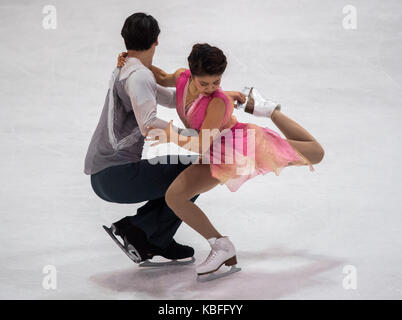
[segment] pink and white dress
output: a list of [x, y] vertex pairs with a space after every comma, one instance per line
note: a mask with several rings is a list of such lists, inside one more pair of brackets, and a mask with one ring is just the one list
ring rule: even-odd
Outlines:
[[199, 157], [199, 163], [209, 163], [212, 176], [220, 181], [220, 184], [225, 184], [231, 192], [237, 191], [243, 183], [260, 174], [264, 175], [273, 171], [277, 177], [283, 168], [292, 164], [297, 166], [306, 165], [310, 166], [310, 171], [314, 171], [311, 162], [289, 144], [287, 140], [283, 138], [273, 130], [250, 123], [239, 123], [233, 115], [234, 106], [220, 88], [209, 96], [200, 95], [187, 109], [185, 105], [189, 82], [191, 74], [189, 70], [185, 70], [178, 78], [176, 82], [176, 107], [178, 114], [185, 126], [200, 131], [204, 120], [209, 103], [213, 98], [222, 98], [226, 106], [225, 114], [220, 129], [221, 133], [219, 137], [215, 138], [208, 151]]

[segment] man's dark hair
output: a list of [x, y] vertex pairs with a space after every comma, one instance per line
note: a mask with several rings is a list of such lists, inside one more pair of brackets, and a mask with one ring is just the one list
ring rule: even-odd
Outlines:
[[150, 15], [143, 13], [135, 13], [127, 18], [122, 28], [121, 35], [124, 39], [125, 44], [127, 50], [139, 50], [137, 51], [147, 50], [156, 42], [160, 31], [157, 20]]
[[221, 75], [225, 71], [227, 64], [226, 56], [224, 54], [219, 48], [210, 45], [206, 43], [202, 44], [198, 43], [194, 45], [190, 54], [188, 57], [188, 61], [191, 74], [196, 76], [213, 75]]

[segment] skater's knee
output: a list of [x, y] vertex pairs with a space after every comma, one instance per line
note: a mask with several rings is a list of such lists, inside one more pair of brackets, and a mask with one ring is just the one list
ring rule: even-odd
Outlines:
[[176, 210], [174, 209], [178, 207], [183, 200], [183, 195], [178, 192], [175, 188], [169, 187], [165, 195], [165, 200], [168, 206], [173, 210]]
[[315, 142], [314, 149], [314, 151], [313, 156], [311, 160], [312, 164], [317, 164], [321, 162], [324, 157], [325, 152], [322, 146], [317, 142]]

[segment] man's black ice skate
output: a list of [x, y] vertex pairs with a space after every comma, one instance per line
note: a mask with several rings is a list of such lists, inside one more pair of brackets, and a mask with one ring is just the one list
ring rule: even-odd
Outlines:
[[[160, 248], [152, 244], [148, 241], [144, 231], [130, 223], [128, 216], [112, 224], [110, 228], [102, 226], [109, 235], [128, 257], [136, 263], [140, 263], [139, 267], [154, 267], [174, 265], [184, 265], [194, 263], [195, 259], [193, 256], [194, 254], [194, 249], [177, 243], [173, 240], [171, 244], [166, 248]], [[148, 261], [155, 256], [159, 256], [171, 260], [167, 262], [154, 262]], [[117, 239], [118, 235], [123, 241], [123, 243]], [[188, 258], [192, 258], [189, 261]]]
[[193, 257], [194, 255], [194, 250], [192, 247], [180, 244], [178, 244], [173, 238], [173, 240], [166, 249], [159, 249], [159, 254], [164, 257], [168, 259], [175, 260]]
[[[131, 224], [127, 216], [119, 221], [112, 224], [110, 228], [103, 226], [104, 229], [115, 242], [130, 259], [136, 263], [140, 263], [149, 259], [152, 259], [153, 255], [150, 250], [152, 246], [147, 240], [145, 232], [139, 228]], [[123, 242], [119, 241], [118, 236], [121, 238]]]
[[158, 262], [146, 261], [139, 266], [144, 267], [155, 267], [175, 265], [184, 265], [191, 264], [195, 262], [194, 253], [194, 249], [191, 247], [179, 244], [174, 240], [165, 248], [161, 248], [154, 246], [151, 249], [152, 254], [155, 256], [161, 256], [167, 259], [172, 260], [167, 262]]

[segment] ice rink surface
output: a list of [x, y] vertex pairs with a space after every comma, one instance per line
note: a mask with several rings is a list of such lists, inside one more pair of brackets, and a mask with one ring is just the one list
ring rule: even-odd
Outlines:
[[[0, 5], [1, 62], [0, 67], [0, 152], [0, 299], [402, 299], [402, 294], [402, 159], [401, 145], [402, 95], [402, 1], [187, 1], [61, 1], [1, 0]], [[204, 210], [220, 232], [230, 237], [237, 249], [238, 264], [243, 270], [227, 278], [205, 283], [195, 282], [195, 265], [157, 269], [143, 269], [131, 262], [112, 242], [101, 227], [125, 216], [134, 214], [142, 204], [124, 205], [104, 202], [92, 191], [89, 178], [83, 172], [85, 154], [102, 109], [110, 76], [119, 53], [125, 49], [120, 31], [126, 17], [137, 11], [147, 12], [158, 20], [161, 30], [154, 64], [170, 72], [187, 65], [186, 59], [194, 43], [207, 42], [221, 48], [228, 57], [228, 66], [221, 83], [224, 90], [239, 90], [245, 85], [253, 85], [267, 96], [280, 102], [284, 113], [305, 127], [325, 148], [325, 157], [312, 174], [307, 167], [289, 167], [278, 176], [272, 173], [254, 178], [232, 194], [224, 185], [200, 196], [196, 203]], [[196, 264], [203, 261], [209, 252], [208, 242], [183, 223], [175, 236], [176, 241], [195, 247]], [[42, 22], [46, 15], [42, 10], [48, 4], [57, 9], [57, 29], [44, 29]], [[345, 29], [343, 8], [351, 3], [357, 10], [357, 29]], [[43, 288], [44, 267], [51, 265], [57, 270], [57, 290]], [[269, 119], [254, 118], [236, 111], [237, 120], [259, 124], [281, 133]], [[182, 126], [175, 111], [160, 107], [158, 113], [160, 117]], [[167, 145], [145, 149], [144, 158], [166, 153]], [[349, 270], [355, 270], [356, 289], [347, 289], [351, 274]]]

